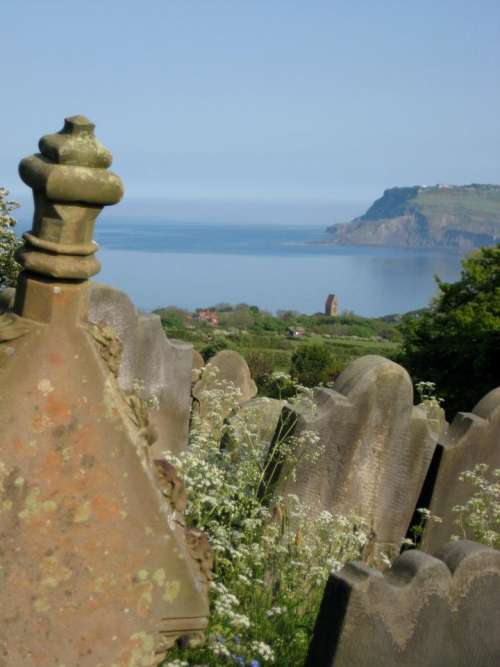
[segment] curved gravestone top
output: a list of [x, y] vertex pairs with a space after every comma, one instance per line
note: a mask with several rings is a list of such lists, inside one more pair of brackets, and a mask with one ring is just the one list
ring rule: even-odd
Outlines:
[[447, 544], [436, 558], [417, 550], [407, 551], [396, 559], [391, 569], [384, 575], [360, 562], [350, 563], [328, 580], [305, 667], [371, 667], [376, 664], [388, 667], [487, 667], [499, 664], [500, 650], [500, 634], [498, 630], [498, 610], [500, 606], [500, 552], [472, 542], [458, 541]]
[[442, 519], [439, 523], [431, 521], [425, 527], [422, 543], [422, 548], [428, 551], [434, 551], [450, 539], [452, 535], [458, 532], [456, 522], [459, 515], [454, 511], [454, 507], [464, 505], [474, 493], [474, 488], [469, 481], [459, 481], [460, 474], [473, 469], [478, 464], [487, 464], [490, 470], [500, 468], [500, 387], [491, 391], [482, 398], [470, 413], [457, 413], [446, 435], [442, 438], [439, 448], [438, 467], [430, 504], [430, 513]]
[[291, 412], [288, 418], [295, 421], [292, 432], [298, 436], [313, 430], [318, 435], [322, 450], [318, 458], [301, 456], [294, 475], [290, 475], [285, 463], [282, 477], [278, 481], [278, 492], [283, 495], [290, 493], [296, 494], [310, 507], [346, 515], [356, 515], [364, 520], [372, 537], [366, 556], [376, 559], [380, 553], [397, 553], [408, 528], [437, 440], [444, 427], [444, 417], [441, 408], [414, 406], [412, 385], [407, 371], [396, 363], [379, 356], [369, 355], [353, 362], [341, 374], [332, 389], [319, 388], [314, 391], [315, 413], [307, 408]]
[[193, 396], [200, 401], [203, 402], [203, 392], [212, 388], [221, 382], [230, 382], [241, 391], [240, 403], [247, 401], [254, 397], [257, 392], [257, 388], [251, 376], [249, 368], [247, 363], [243, 356], [232, 350], [222, 350], [212, 357], [207, 364], [207, 368], [216, 368], [218, 371], [214, 380], [209, 376], [202, 377], [198, 383], [193, 387]]
[[344, 369], [335, 382], [333, 386], [334, 391], [348, 397], [353, 397], [368, 390], [375, 391], [381, 387], [385, 389], [391, 380], [398, 383], [398, 391], [404, 401], [413, 401], [413, 391], [411, 379], [407, 371], [400, 365], [388, 359], [378, 355], [366, 355], [355, 360]]
[[192, 344], [168, 339], [164, 332], [158, 315], [139, 312], [125, 293], [104, 284], [92, 283], [88, 316], [91, 321], [111, 327], [121, 341], [123, 348], [118, 373], [118, 379], [122, 388], [129, 391], [139, 386], [142, 397], [148, 399], [155, 396], [158, 401], [158, 410], [150, 410], [150, 418], [158, 433], [158, 439], [153, 446], [153, 455], [159, 458], [166, 449], [178, 455], [187, 445], [189, 423], [192, 355]]

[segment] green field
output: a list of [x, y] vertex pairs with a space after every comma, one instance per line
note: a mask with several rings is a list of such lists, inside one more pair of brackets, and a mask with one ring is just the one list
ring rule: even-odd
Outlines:
[[[245, 357], [258, 384], [263, 383], [263, 377], [275, 371], [290, 372], [292, 357], [296, 351], [307, 345], [325, 346], [333, 355], [337, 375], [350, 361], [364, 355], [376, 353], [393, 359], [400, 351], [400, 336], [396, 322], [373, 318], [364, 318], [348, 313], [333, 318], [318, 314], [310, 316], [288, 311], [274, 315], [245, 304], [234, 306], [223, 304], [210, 309], [219, 317], [219, 323], [215, 325], [196, 319], [196, 314], [173, 307], [158, 309], [167, 337], [189, 341], [208, 360], [217, 350], [228, 348], [239, 352]], [[300, 332], [296, 338], [290, 334], [294, 331]]]

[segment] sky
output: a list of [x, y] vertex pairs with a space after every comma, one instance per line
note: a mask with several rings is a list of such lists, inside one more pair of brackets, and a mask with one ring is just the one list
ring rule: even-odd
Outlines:
[[412, 184], [500, 182], [500, 3], [496, 0], [417, 0], [141, 0], [87, 0], [78, 4], [54, 0], [0, 0], [2, 84], [0, 159], [0, 183], [21, 197], [28, 192], [16, 176], [19, 159], [35, 151], [41, 135], [61, 129], [65, 115], [85, 114], [96, 123], [96, 134], [114, 154], [114, 169], [124, 180], [126, 195], [124, 211], [132, 211], [140, 201], [151, 207], [165, 199], [190, 206], [200, 215], [225, 202], [233, 212], [252, 201], [256, 218], [292, 216], [325, 220], [329, 210], [348, 211], [350, 205], [371, 202], [387, 187]]

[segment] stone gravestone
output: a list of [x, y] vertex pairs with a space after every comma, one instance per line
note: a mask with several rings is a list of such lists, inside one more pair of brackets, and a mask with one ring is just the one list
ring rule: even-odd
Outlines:
[[[178, 636], [198, 636], [207, 625], [207, 582], [210, 557], [203, 534], [183, 528], [181, 484], [172, 466], [150, 464], [147, 417], [138, 398], [124, 395], [115, 379], [120, 349], [115, 339], [87, 321], [90, 277], [99, 271], [92, 235], [95, 220], [103, 206], [117, 203], [123, 194], [121, 180], [109, 170], [112, 155], [94, 138], [94, 125], [81, 115], [67, 119], [62, 132], [41, 138], [40, 153], [21, 161], [20, 176], [34, 190], [35, 210], [32, 228], [18, 257], [24, 269], [19, 279], [14, 310], [0, 315], [0, 432], [3, 436], [0, 463], [0, 514], [2, 603], [0, 607], [0, 663], [6, 667], [124, 667], [157, 665]], [[160, 492], [155, 474], [165, 493]]]
[[[208, 373], [204, 373], [200, 380], [194, 386], [192, 392], [194, 399], [196, 399], [196, 408], [201, 416], [206, 415], [210, 409], [209, 403], [203, 394], [207, 391], [213, 389], [223, 383], [232, 383], [240, 392], [239, 403], [242, 404], [255, 396], [257, 392], [257, 388], [251, 376], [247, 362], [240, 354], [232, 350], [222, 350], [212, 357], [207, 364]], [[215, 375], [212, 371], [217, 368]]]
[[358, 516], [365, 521], [372, 534], [365, 557], [376, 559], [381, 552], [391, 555], [399, 552], [400, 544], [406, 534], [438, 437], [445, 423], [441, 408], [434, 408], [428, 412], [421, 406], [414, 407], [412, 384], [407, 372], [400, 366], [382, 357], [369, 355], [356, 360], [344, 370], [335, 383], [333, 389], [319, 388], [315, 391], [316, 413], [309, 410], [286, 411], [281, 420], [289, 423], [280, 429], [298, 436], [313, 430], [319, 435], [322, 451], [318, 461], [304, 456], [300, 459], [294, 478], [287, 474], [286, 461], [277, 483], [280, 494], [295, 493], [312, 508]]
[[305, 667], [476, 667], [493, 667], [500, 664], [499, 610], [500, 606], [500, 552], [472, 542], [463, 541], [448, 543], [436, 558], [417, 550], [405, 551], [384, 575], [360, 562], [349, 563], [339, 572], [331, 575], [325, 589]]
[[242, 445], [247, 450], [250, 441], [258, 450], [261, 454], [263, 463], [266, 459], [274, 436], [276, 432], [285, 401], [266, 397], [255, 397], [242, 405], [235, 413], [228, 417], [227, 422], [229, 429], [225, 432], [221, 443], [222, 447], [230, 449], [236, 453]]
[[[432, 521], [426, 523], [421, 547], [425, 550], [433, 552], [449, 540], [452, 535], [460, 532], [455, 522], [457, 515], [452, 509], [456, 506], [462, 505], [473, 495], [473, 488], [469, 482], [462, 482], [458, 480], [460, 473], [473, 469], [476, 464], [484, 463], [489, 465], [491, 470], [500, 469], [500, 387], [491, 391], [476, 405], [471, 413], [457, 413], [448, 431], [442, 439], [435, 456], [437, 471], [431, 498], [430, 511], [441, 519], [440, 524]], [[436, 475], [435, 469], [432, 474]]]
[[118, 381], [126, 392], [138, 387], [142, 397], [148, 401], [152, 399], [157, 405], [150, 412], [150, 419], [156, 431], [156, 439], [152, 446], [152, 455], [159, 459], [167, 449], [178, 456], [187, 445], [191, 399], [191, 383], [193, 350], [190, 344], [168, 339], [163, 330], [160, 319], [157, 315], [138, 312], [127, 295], [109, 286], [93, 283], [90, 296], [89, 320], [109, 327], [116, 333], [123, 346], [118, 372]]

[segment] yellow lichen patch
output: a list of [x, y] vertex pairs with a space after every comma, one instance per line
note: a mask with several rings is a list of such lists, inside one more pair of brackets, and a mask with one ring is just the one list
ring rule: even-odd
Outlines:
[[72, 575], [72, 571], [68, 568], [61, 564], [56, 556], [50, 556], [43, 559], [40, 564], [40, 569], [42, 577], [41, 582], [41, 586], [44, 588], [54, 589], [61, 583], [70, 579]]
[[44, 598], [36, 598], [33, 603], [33, 608], [36, 612], [41, 613], [42, 613], [46, 612], [50, 610], [50, 605], [46, 599]]
[[142, 591], [139, 597], [137, 605], [137, 612], [139, 616], [144, 617], [147, 615], [151, 607], [153, 598], [152, 594], [153, 588], [153, 584], [150, 582], [146, 582], [141, 585]]
[[13, 505], [12, 501], [9, 499], [7, 499], [0, 502], [0, 514], [6, 512], [10, 511], [12, 509]]
[[84, 523], [90, 519], [92, 513], [92, 509], [90, 501], [86, 501], [80, 505], [77, 509], [74, 515], [74, 520], [73, 518], [74, 523]]
[[127, 667], [151, 667], [157, 663], [155, 652], [155, 644], [153, 635], [141, 632], [131, 636], [131, 639], [134, 645]]
[[44, 431], [54, 426], [53, 422], [47, 415], [43, 414], [38, 414], [33, 417], [32, 422], [32, 427], [34, 431], [39, 433]]
[[68, 446], [69, 447], [64, 447], [61, 451], [62, 457], [64, 462], [67, 463], [70, 461], [74, 451], [72, 447]]
[[54, 391], [54, 388], [51, 383], [49, 379], [41, 379], [38, 383], [37, 388], [45, 397], [49, 394]]
[[157, 586], [162, 587], [163, 587], [165, 582], [166, 576], [165, 571], [163, 568], [159, 568], [161, 569], [156, 570], [152, 577], [153, 581], [155, 582]]
[[164, 585], [164, 590], [163, 599], [170, 603], [176, 599], [179, 594], [181, 587], [180, 581], [176, 580], [166, 581]]
[[104, 593], [106, 588], [111, 588], [116, 586], [118, 582], [117, 578], [114, 574], [110, 574], [105, 576], [99, 577], [95, 580], [95, 593]]
[[37, 515], [41, 510], [39, 499], [40, 493], [41, 492], [39, 487], [34, 487], [29, 491], [27, 496], [25, 500], [25, 509], [19, 512], [18, 515], [20, 519], [24, 520]]
[[47, 512], [54, 512], [57, 508], [58, 506], [56, 502], [52, 500], [47, 500], [42, 503], [42, 509]]

